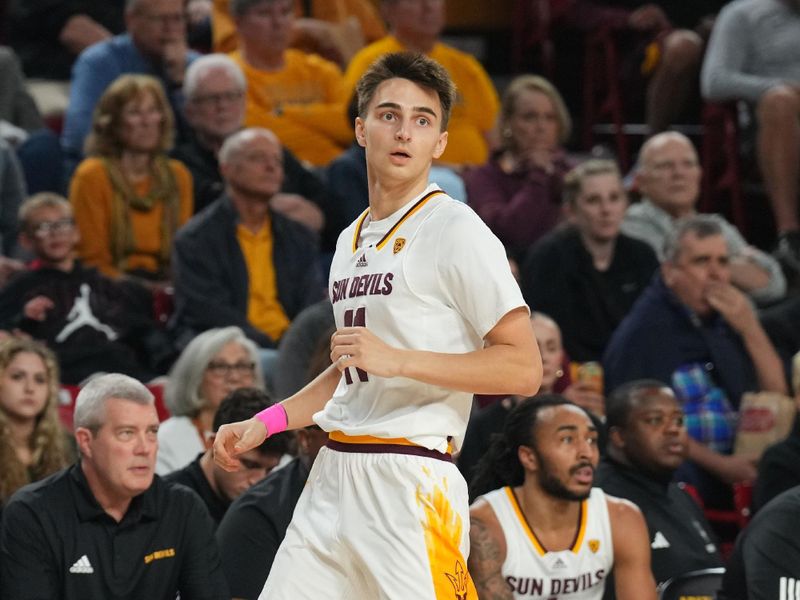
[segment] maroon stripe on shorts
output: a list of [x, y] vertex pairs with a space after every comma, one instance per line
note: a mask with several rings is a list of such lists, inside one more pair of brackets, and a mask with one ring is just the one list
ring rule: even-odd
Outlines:
[[354, 453], [388, 453], [410, 455], [421, 456], [453, 463], [451, 454], [445, 453], [419, 446], [411, 446], [395, 444], [357, 444], [345, 443], [329, 439], [325, 445], [335, 451]]

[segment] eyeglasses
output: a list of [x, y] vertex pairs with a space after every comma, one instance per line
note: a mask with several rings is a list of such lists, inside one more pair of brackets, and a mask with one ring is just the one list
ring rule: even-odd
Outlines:
[[39, 239], [43, 239], [52, 234], [57, 234], [69, 232], [74, 228], [74, 220], [71, 218], [64, 218], [53, 221], [43, 221], [33, 225], [28, 228], [28, 232]]
[[207, 370], [215, 377], [227, 377], [234, 373], [239, 376], [248, 376], [253, 374], [255, 370], [255, 362], [238, 362], [233, 364], [220, 361], [213, 361], [208, 364]]
[[244, 92], [240, 90], [231, 91], [198, 95], [191, 98], [191, 102], [198, 105], [206, 105], [204, 106], [219, 104], [225, 102], [230, 103], [241, 100], [244, 96]]

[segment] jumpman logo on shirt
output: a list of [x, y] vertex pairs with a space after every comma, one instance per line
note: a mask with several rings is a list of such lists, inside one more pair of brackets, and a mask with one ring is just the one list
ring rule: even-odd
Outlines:
[[90, 296], [91, 290], [89, 285], [85, 283], [80, 285], [80, 294], [76, 297], [72, 308], [67, 316], [68, 323], [56, 337], [56, 342], [63, 342], [76, 331], [84, 326], [88, 326], [106, 335], [109, 341], [117, 339], [118, 335], [112, 328], [100, 322], [98, 318], [93, 314], [90, 304]]

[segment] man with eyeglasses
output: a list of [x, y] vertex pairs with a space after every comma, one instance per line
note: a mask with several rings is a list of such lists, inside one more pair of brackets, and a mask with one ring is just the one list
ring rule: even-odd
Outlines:
[[63, 383], [76, 384], [97, 371], [118, 371], [146, 381], [163, 372], [163, 368], [173, 355], [172, 343], [152, 318], [152, 301], [148, 292], [134, 283], [113, 281], [92, 268], [84, 267], [74, 256], [79, 234], [72, 217], [72, 207], [65, 198], [49, 193], [40, 193], [26, 200], [20, 208], [20, 243], [33, 253], [35, 258], [30, 268], [13, 277], [0, 292], [0, 329], [19, 331], [46, 342], [58, 355]]
[[[192, 133], [174, 149], [172, 155], [186, 165], [192, 173], [196, 214], [223, 194], [225, 183], [220, 172], [217, 155], [225, 139], [243, 127], [247, 83], [240, 67], [228, 56], [221, 54], [213, 54], [200, 57], [190, 65], [185, 75], [183, 87], [185, 116]], [[284, 180], [279, 193], [270, 200], [271, 208], [317, 232], [325, 225], [325, 239], [330, 241], [331, 251], [340, 230], [346, 225], [341, 219], [329, 218], [333, 203], [327, 201], [328, 191], [320, 178], [300, 163], [291, 151], [283, 145]]]
[[[697, 213], [696, 204], [699, 200], [702, 171], [696, 151], [691, 141], [684, 135], [678, 132], [671, 131], [658, 134], [648, 139], [642, 147], [635, 175], [635, 184], [642, 196], [642, 201], [628, 206], [621, 228], [623, 233], [646, 242], [651, 245], [658, 256], [662, 256], [665, 239], [680, 218], [688, 217]], [[786, 280], [777, 259], [747, 243], [737, 228], [720, 215], [715, 215], [723, 231], [731, 256], [731, 273], [732, 283], [761, 305], [771, 304], [783, 298], [786, 291]]]
[[161, 81], [168, 94], [175, 115], [179, 138], [186, 129], [180, 112], [181, 100], [181, 87], [186, 67], [198, 54], [188, 49], [186, 41], [186, 22], [183, 0], [127, 0], [125, 8], [126, 33], [116, 36], [93, 45], [82, 52], [73, 67], [69, 104], [65, 118], [62, 142], [67, 157], [69, 173], [82, 156], [84, 139], [90, 131], [92, 115], [95, 105], [108, 85], [123, 74], [136, 73], [153, 75]]
[[[241, 458], [243, 468], [236, 472], [228, 472], [216, 465], [210, 448], [196, 457], [194, 461], [184, 467], [165, 476], [165, 481], [172, 484], [181, 484], [194, 490], [206, 504], [214, 524], [218, 526], [231, 503], [252, 486], [263, 479], [279, 466], [290, 450], [291, 434], [287, 432], [267, 439], [259, 446], [245, 453]], [[232, 392], [223, 400], [214, 416], [213, 427], [214, 434], [224, 424], [242, 420], [272, 404], [271, 398], [263, 391], [255, 388], [241, 388]], [[211, 362], [208, 370], [216, 368], [220, 375], [232, 370], [246, 370], [251, 373], [254, 366], [252, 362], [228, 364]]]

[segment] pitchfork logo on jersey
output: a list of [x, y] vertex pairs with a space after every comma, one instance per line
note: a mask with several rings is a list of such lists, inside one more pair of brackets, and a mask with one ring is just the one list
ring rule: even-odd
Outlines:
[[461, 562], [457, 560], [455, 567], [455, 574], [445, 573], [445, 574], [453, 586], [456, 600], [467, 600], [468, 584], [469, 575], [464, 568]]
[[396, 238], [394, 242], [393, 249], [393, 253], [396, 254], [400, 252], [403, 248], [405, 246], [406, 240], [405, 238]]
[[600, 547], [600, 541], [596, 539], [592, 539], [588, 541], [588, 546], [592, 553], [597, 553]]

